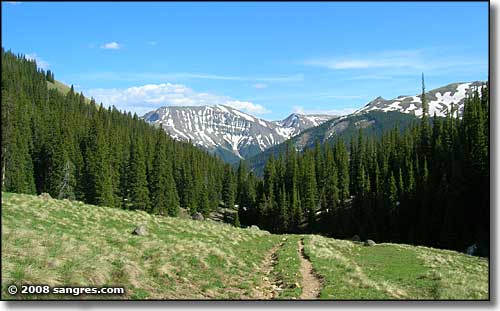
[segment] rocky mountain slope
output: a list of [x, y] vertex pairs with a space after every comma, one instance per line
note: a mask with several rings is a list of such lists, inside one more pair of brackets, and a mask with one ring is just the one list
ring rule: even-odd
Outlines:
[[[189, 141], [219, 156], [227, 162], [235, 163], [242, 159], [248, 159], [256, 156], [262, 152], [273, 153], [281, 148], [269, 149], [291, 139], [298, 150], [311, 146], [317, 138], [322, 142], [338, 137], [346, 137], [357, 131], [359, 127], [367, 128], [367, 132], [379, 133], [401, 121], [407, 125], [410, 119], [422, 116], [421, 94], [411, 96], [403, 95], [389, 100], [379, 97], [369, 102], [363, 107], [350, 115], [338, 117], [330, 115], [309, 115], [294, 113], [282, 120], [276, 121], [269, 121], [261, 119], [227, 106], [218, 105], [214, 106], [174, 106], [162, 107], [143, 116], [146, 121], [163, 127], [173, 137], [180, 140]], [[429, 115], [444, 116], [451, 110], [453, 105], [456, 112], [461, 116], [465, 97], [480, 89], [486, 82], [477, 81], [464, 83], [454, 83], [426, 92], [426, 98], [429, 105]], [[389, 120], [384, 112], [395, 112], [389, 116], [395, 120]], [[378, 112], [374, 121], [372, 112]], [[368, 113], [368, 117], [361, 117]]]
[[[429, 115], [446, 116], [447, 112], [451, 110], [452, 103], [455, 105], [454, 109], [457, 109], [459, 115], [463, 114], [463, 106], [466, 96], [471, 94], [477, 89], [479, 91], [484, 82], [479, 81], [464, 83], [454, 83], [426, 92], [426, 99], [429, 105]], [[353, 113], [358, 114], [376, 110], [387, 112], [388, 111], [397, 111], [412, 114], [419, 117], [422, 116], [422, 107], [421, 94], [411, 96], [402, 96], [389, 100], [379, 97], [368, 103], [362, 108]]]
[[188, 141], [218, 155], [228, 162], [235, 162], [259, 153], [296, 135], [308, 128], [316, 126], [334, 117], [327, 115], [312, 115], [292, 114], [284, 120], [276, 121], [268, 121], [250, 115], [228, 106], [218, 105], [214, 106], [174, 106], [162, 107], [143, 116], [144, 120], [162, 127], [175, 139]]

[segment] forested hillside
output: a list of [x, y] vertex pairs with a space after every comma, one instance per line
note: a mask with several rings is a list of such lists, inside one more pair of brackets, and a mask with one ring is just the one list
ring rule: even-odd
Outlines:
[[73, 88], [66, 94], [47, 86], [47, 81], [54, 81], [54, 74], [38, 69], [35, 62], [2, 49], [2, 190], [30, 194], [46, 192], [56, 198], [76, 199], [92, 204], [143, 210], [161, 214], [176, 215], [179, 206], [189, 208], [192, 213], [198, 211], [205, 213], [219, 205], [225, 172], [232, 173], [228, 165], [189, 144], [174, 141], [161, 129], [153, 127], [134, 115], [119, 111], [113, 107], [107, 109], [97, 105], [93, 100], [88, 104], [83, 94], [74, 93]]
[[352, 138], [358, 135], [359, 129], [363, 129], [363, 135], [370, 137], [375, 136], [379, 138], [388, 130], [398, 127], [402, 131], [418, 120], [414, 115], [393, 111], [388, 112], [374, 111], [361, 114], [353, 114], [335, 118], [315, 127], [307, 129], [298, 135], [282, 143], [269, 148], [258, 154], [245, 160], [245, 165], [257, 175], [262, 176], [264, 165], [271, 156], [277, 157], [281, 153], [285, 153], [290, 146], [299, 151], [314, 148], [316, 143], [325, 144], [331, 144], [338, 140], [342, 140], [348, 144]]
[[[246, 210], [240, 210], [240, 218], [243, 222], [254, 223], [273, 232], [319, 232], [339, 238], [349, 238], [355, 235], [380, 241], [391, 241], [427, 245], [464, 251], [467, 246], [477, 243], [483, 255], [488, 255], [489, 247], [489, 106], [488, 89], [486, 85], [465, 100], [463, 119], [449, 115], [444, 119], [434, 117], [433, 124], [429, 120], [424, 87], [422, 91], [424, 116], [420, 121], [402, 132], [397, 127], [380, 137], [367, 137], [361, 128], [356, 137], [352, 136], [348, 148], [342, 139], [336, 140], [334, 144], [317, 145], [298, 154], [291, 142], [287, 150], [276, 157], [270, 157], [264, 166], [263, 180], [254, 187], [254, 181], [242, 182], [238, 189], [239, 205], [254, 207]], [[246, 179], [238, 174], [238, 181]], [[256, 196], [245, 196], [255, 191]], [[249, 193], [244, 187], [252, 189]]]

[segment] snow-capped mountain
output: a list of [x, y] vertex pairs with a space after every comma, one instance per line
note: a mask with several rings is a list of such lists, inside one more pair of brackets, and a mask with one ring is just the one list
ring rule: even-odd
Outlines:
[[[460, 116], [463, 112], [463, 107], [466, 96], [472, 94], [476, 89], [480, 90], [484, 82], [476, 81], [475, 82], [461, 83], [455, 83], [426, 92], [426, 98], [429, 108], [429, 115], [433, 116], [435, 112], [437, 116], [445, 116], [451, 108], [452, 102], [455, 106]], [[419, 117], [422, 115], [422, 107], [421, 94], [411, 96], [400, 96], [394, 99], [389, 100], [379, 97], [368, 103], [362, 108], [354, 112], [354, 114], [358, 114], [376, 110], [385, 111], [397, 111], [412, 114]]]
[[[399, 112], [421, 117], [422, 113], [421, 94], [411, 96], [402, 96], [389, 100], [378, 97], [350, 115], [337, 118], [332, 115], [309, 115], [294, 113], [282, 120], [274, 121], [269, 121], [258, 118], [230, 107], [221, 105], [209, 106], [172, 106], [162, 107], [143, 116], [146, 121], [162, 127], [175, 139], [189, 141], [219, 156], [228, 162], [236, 162], [241, 159], [246, 159], [283, 142], [293, 137], [298, 141], [304, 141], [305, 137], [317, 137], [317, 132], [325, 131], [325, 140], [334, 133], [341, 132], [348, 128], [344, 119], [362, 115], [369, 112]], [[462, 114], [464, 101], [467, 95], [482, 87], [484, 82], [477, 81], [465, 83], [455, 83], [426, 92], [430, 115], [445, 116], [450, 109], [453, 103], [458, 114]], [[318, 127], [316, 134], [311, 136], [311, 132], [306, 130], [314, 127]], [[320, 125], [330, 120], [328, 129]], [[363, 124], [359, 124], [369, 127], [371, 123]]]
[[284, 129], [288, 129], [290, 131], [289, 138], [295, 136], [299, 134], [304, 130], [313, 127], [317, 126], [335, 117], [335, 116], [331, 115], [321, 114], [312, 114], [308, 115], [295, 113], [293, 113], [285, 119], [278, 121], [273, 122]]
[[144, 120], [162, 127], [174, 138], [179, 140], [190, 141], [194, 144], [204, 148], [220, 156], [228, 162], [232, 162], [252, 156], [270, 147], [280, 143], [300, 133], [306, 129], [320, 124], [334, 117], [326, 115], [304, 115], [295, 113], [283, 120], [277, 121], [268, 121], [250, 115], [228, 106], [217, 105], [215, 106], [172, 106], [162, 107], [143, 116]]

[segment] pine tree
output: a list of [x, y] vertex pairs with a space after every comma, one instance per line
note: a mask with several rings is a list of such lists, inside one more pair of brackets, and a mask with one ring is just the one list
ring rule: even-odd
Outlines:
[[349, 176], [349, 171], [348, 156], [346, 148], [343, 141], [339, 140], [336, 144], [334, 148], [334, 155], [338, 173], [338, 180], [339, 198], [341, 202], [345, 202], [349, 197], [349, 183], [350, 185]]
[[137, 135], [132, 141], [130, 151], [130, 165], [129, 186], [130, 204], [132, 209], [138, 209], [146, 211], [149, 210], [150, 205], [148, 184], [147, 183], [146, 170], [145, 157], [142, 144]]
[[164, 132], [159, 132], [155, 148], [151, 184], [152, 212], [164, 215], [174, 216], [178, 213], [179, 200], [172, 173], [171, 163], [168, 161], [166, 153], [166, 145], [164, 145]]
[[422, 72], [422, 92], [421, 96], [422, 108], [422, 114], [420, 130], [421, 131], [420, 136], [420, 149], [424, 159], [429, 155], [430, 141], [430, 129], [428, 116], [429, 110], [428, 104], [425, 93], [425, 88], [424, 75]]
[[317, 197], [316, 179], [315, 168], [313, 157], [311, 153], [306, 153], [305, 160], [304, 183], [303, 204], [304, 210], [307, 212], [308, 228], [311, 231], [315, 230], [316, 226]]
[[84, 157], [84, 191], [87, 202], [98, 205], [110, 206], [114, 205], [113, 198], [114, 200], [112, 182], [112, 178], [110, 170], [109, 153], [109, 146], [102, 125], [96, 116], [92, 121], [92, 125], [90, 128], [84, 143], [83, 155]]
[[201, 184], [201, 189], [198, 194], [197, 211], [201, 213], [205, 216], [207, 216], [210, 210], [211, 210], [208, 195], [208, 191], [206, 183]]
[[234, 204], [235, 196], [234, 189], [235, 189], [233, 177], [233, 173], [231, 168], [230, 165], [226, 165], [224, 171], [224, 177], [222, 195], [223, 200], [225, 208], [234, 208], [235, 202]]

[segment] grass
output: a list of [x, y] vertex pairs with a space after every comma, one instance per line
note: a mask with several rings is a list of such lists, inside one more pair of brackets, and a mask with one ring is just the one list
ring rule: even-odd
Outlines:
[[[71, 88], [65, 84], [56, 80], [54, 80], [54, 83], [50, 82], [51, 81], [46, 81], [47, 83], [47, 88], [50, 89], [54, 89], [65, 95], [69, 92]], [[90, 98], [89, 100], [86, 96], [85, 98], [85, 103], [90, 104]]]
[[[264, 231], [243, 229], [205, 221], [201, 222], [169, 217], [156, 217], [143, 212], [132, 212], [68, 201], [44, 200], [35, 196], [2, 193], [2, 299], [70, 299], [75, 298], [112, 299], [117, 297], [91, 296], [8, 296], [5, 290], [9, 284], [47, 284], [53, 286], [101, 286], [105, 284], [124, 285], [127, 293], [119, 299], [245, 299], [254, 297], [253, 289], [259, 286], [262, 279], [259, 266], [268, 250], [280, 239]], [[130, 233], [139, 224], [147, 224], [148, 236], [135, 236]]]
[[[488, 299], [488, 260], [454, 252], [406, 245], [387, 244], [365, 247], [349, 241], [338, 240], [312, 235], [273, 235], [261, 230], [243, 229], [208, 221], [194, 221], [187, 219], [155, 216], [142, 212], [116, 209], [63, 200], [47, 200], [34, 196], [2, 192], [2, 299], [253, 299], [262, 297], [263, 280], [267, 277], [262, 268], [264, 260], [275, 245], [282, 244], [275, 254], [277, 258], [271, 275], [281, 289], [277, 299], [297, 299], [301, 293], [301, 282], [298, 240], [304, 238], [306, 256], [311, 260], [315, 272], [321, 276], [323, 285], [320, 298], [325, 299]], [[124, 286], [126, 293], [122, 296], [24, 295], [9, 296], [5, 289], [12, 284], [45, 284], [53, 286]], [[138, 224], [145, 224], [149, 233], [145, 237], [130, 234]]]
[[283, 246], [277, 251], [277, 258], [278, 260], [274, 268], [276, 278], [280, 280], [279, 285], [282, 289], [279, 294], [278, 299], [286, 299], [299, 298], [302, 292], [301, 288], [296, 284], [301, 284], [302, 278], [300, 272], [300, 265], [299, 254], [297, 250], [298, 241], [300, 240], [300, 236], [294, 235], [287, 235], [283, 242]]
[[372, 247], [368, 247], [349, 241], [338, 240], [315, 236], [309, 236], [306, 240], [305, 251], [311, 260], [314, 268], [324, 279], [324, 285], [319, 298], [326, 299], [474, 299], [488, 299], [488, 261], [483, 258], [474, 257], [451, 251], [439, 250], [423, 247], [395, 244], [379, 244]]

